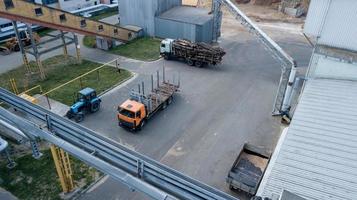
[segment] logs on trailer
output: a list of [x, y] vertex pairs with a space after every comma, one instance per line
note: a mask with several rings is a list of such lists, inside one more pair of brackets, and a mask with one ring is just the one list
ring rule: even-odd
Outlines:
[[226, 53], [225, 52], [222, 48], [213, 46], [205, 43], [193, 43], [187, 40], [183, 40], [181, 39], [179, 40], [175, 40], [172, 47], [174, 54], [181, 57], [190, 58], [194, 61], [198, 61], [204, 63], [212, 64], [215, 65], [221, 62], [223, 57]]
[[166, 39], [161, 42], [160, 53], [164, 58], [168, 60], [172, 58], [176, 58], [181, 59], [186, 61], [188, 65], [192, 66], [194, 65], [198, 67], [202, 67], [202, 66], [207, 64], [214, 65], [221, 63], [223, 57], [226, 53], [222, 48], [218, 47], [205, 43], [196, 43], [186, 40], [179, 39], [179, 40], [170, 39]]

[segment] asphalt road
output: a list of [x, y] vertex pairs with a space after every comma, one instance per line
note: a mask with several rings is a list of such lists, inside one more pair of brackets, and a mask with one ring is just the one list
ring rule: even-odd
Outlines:
[[[83, 124], [88, 127], [133, 149], [210, 185], [244, 199], [249, 197], [230, 192], [225, 182], [225, 178], [234, 160], [245, 142], [249, 142], [255, 145], [267, 147], [272, 151], [280, 135], [281, 125], [278, 118], [271, 117], [272, 107], [277, 88], [280, 72], [279, 64], [254, 40], [245, 31], [238, 34], [224, 34], [219, 44], [227, 51], [223, 64], [215, 67], [197, 68], [188, 66], [183, 63], [175, 61], [160, 61], [149, 63], [126, 63], [121, 66], [137, 73], [137, 77], [128, 83], [113, 90], [103, 96], [103, 106], [100, 112], [87, 117]], [[175, 96], [174, 103], [151, 119], [141, 132], [134, 134], [117, 126], [116, 111], [118, 105], [127, 99], [129, 90], [137, 88], [137, 84], [146, 80], [147, 90], [150, 85], [150, 75], [161, 69], [164, 64], [166, 66], [168, 78], [179, 73], [181, 77], [181, 92]], [[102, 182], [85, 194], [82, 198], [87, 200], [96, 199], [149, 199], [142, 194], [130, 190], [125, 186], [107, 177]], [[298, 62], [302, 67], [307, 66], [312, 50], [297, 36], [287, 37], [283, 35], [277, 34], [280, 43]]]
[[[282, 128], [279, 119], [271, 116], [272, 107], [280, 76], [280, 68], [278, 63], [265, 51], [263, 47], [238, 26], [234, 26], [235, 22], [225, 18], [223, 26], [223, 35], [220, 40], [220, 44], [227, 52], [222, 65], [214, 67], [198, 68], [190, 67], [181, 62], [160, 60], [155, 62], [147, 63], [120, 58], [121, 67], [128, 69], [136, 73], [135, 78], [105, 94], [102, 98], [103, 102], [101, 110], [97, 113], [87, 116], [82, 124], [116, 141], [210, 185], [244, 199], [249, 197], [229, 191], [224, 179], [244, 143], [247, 142], [273, 150], [278, 139]], [[164, 64], [166, 68], [167, 79], [179, 73], [181, 78], [181, 92], [176, 95], [173, 104], [152, 118], [141, 132], [134, 134], [117, 126], [117, 106], [128, 98], [128, 92], [142, 81], [146, 81], [146, 89], [149, 90], [150, 82], [150, 75], [161, 69]], [[297, 60], [302, 72], [308, 64], [312, 49], [303, 41], [302, 36], [296, 33], [295, 26], [284, 29], [284, 25], [271, 25], [264, 23], [263, 27], [283, 48]], [[148, 199], [148, 197], [138, 192], [132, 191], [122, 184], [115, 181], [110, 178], [105, 178], [96, 186], [90, 189], [81, 199], [86, 200], [111, 199]], [[100, 62], [107, 62], [118, 57], [103, 51], [82, 47], [81, 52], [84, 58]], [[17, 52], [6, 57], [0, 57], [2, 72], [13, 68], [21, 63], [20, 56]], [[45, 56], [48, 57], [62, 53], [60, 49]], [[74, 56], [74, 49], [70, 48], [68, 52]]]

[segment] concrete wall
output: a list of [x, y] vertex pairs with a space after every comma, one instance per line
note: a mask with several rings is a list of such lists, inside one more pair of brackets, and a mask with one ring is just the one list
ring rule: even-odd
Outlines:
[[159, 15], [163, 12], [173, 7], [181, 5], [181, 0], [119, 0], [119, 13], [120, 23], [122, 26], [129, 25], [133, 25], [137, 26], [142, 27], [145, 34], [150, 36], [154, 36], [155, 32], [155, 17]]

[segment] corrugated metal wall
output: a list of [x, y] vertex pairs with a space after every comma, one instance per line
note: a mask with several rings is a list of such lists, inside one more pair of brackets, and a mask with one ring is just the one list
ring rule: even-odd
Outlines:
[[196, 29], [196, 25], [175, 21], [160, 18], [156, 18], [155, 20], [156, 36], [162, 38], [183, 39], [187, 39], [191, 41], [196, 41], [196, 34], [197, 30]]
[[129, 25], [133, 25], [137, 26], [142, 27], [146, 35], [154, 36], [155, 32], [155, 16], [157, 16], [163, 12], [173, 7], [181, 5], [181, 0], [119, 0], [119, 10], [120, 22], [122, 26]]
[[205, 42], [210, 43], [217, 38], [213, 38], [213, 17], [212, 20], [209, 21], [204, 24], [198, 28], [196, 34], [197, 34], [196, 39], [196, 41], [201, 42]]
[[340, 59], [329, 57], [324, 56], [326, 55], [314, 54], [312, 58], [311, 63], [309, 70], [308, 77], [311, 78], [325, 78], [334, 79], [353, 80], [357, 81], [357, 63], [352, 63], [342, 62]]
[[328, 46], [357, 51], [357, 42], [356, 38], [357, 32], [357, 0], [312, 0], [310, 6], [305, 26], [305, 32], [312, 35], [320, 37], [318, 41], [319, 44], [328, 45]]
[[198, 25], [187, 23], [171, 20], [161, 18], [157, 17], [155, 20], [155, 35], [158, 37], [162, 38], [181, 39], [187, 39], [194, 42], [202, 42], [211, 43], [212, 41], [213, 33], [212, 28], [213, 30], [213, 19], [209, 21], [202, 25]]

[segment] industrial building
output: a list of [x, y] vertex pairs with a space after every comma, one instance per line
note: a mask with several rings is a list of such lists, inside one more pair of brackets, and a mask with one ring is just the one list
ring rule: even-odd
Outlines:
[[317, 39], [315, 48], [308, 71], [307, 78], [300, 100], [289, 128], [282, 134], [265, 175], [259, 188], [258, 195], [278, 200], [281, 193], [285, 190], [292, 192], [308, 200], [354, 200], [357, 196], [357, 164], [357, 128], [356, 124], [357, 118], [357, 108], [355, 104], [357, 100], [357, 43], [354, 37], [357, 30], [355, 23], [357, 19], [355, 12], [357, 8], [357, 2], [348, 0], [312, 0], [310, 6], [304, 30], [306, 34]]
[[[181, 0], [170, 0], [166, 1], [160, 0], [121, 0], [119, 3], [119, 21], [122, 26], [132, 25], [141, 27], [146, 35], [150, 36], [154, 36], [162, 38], [185, 39], [196, 42], [210, 42], [217, 39], [214, 35], [214, 28], [213, 24], [214, 19], [212, 14], [209, 14], [209, 10], [188, 6], [183, 6]], [[132, 12], [132, 10], [136, 10], [136, 12]]]

